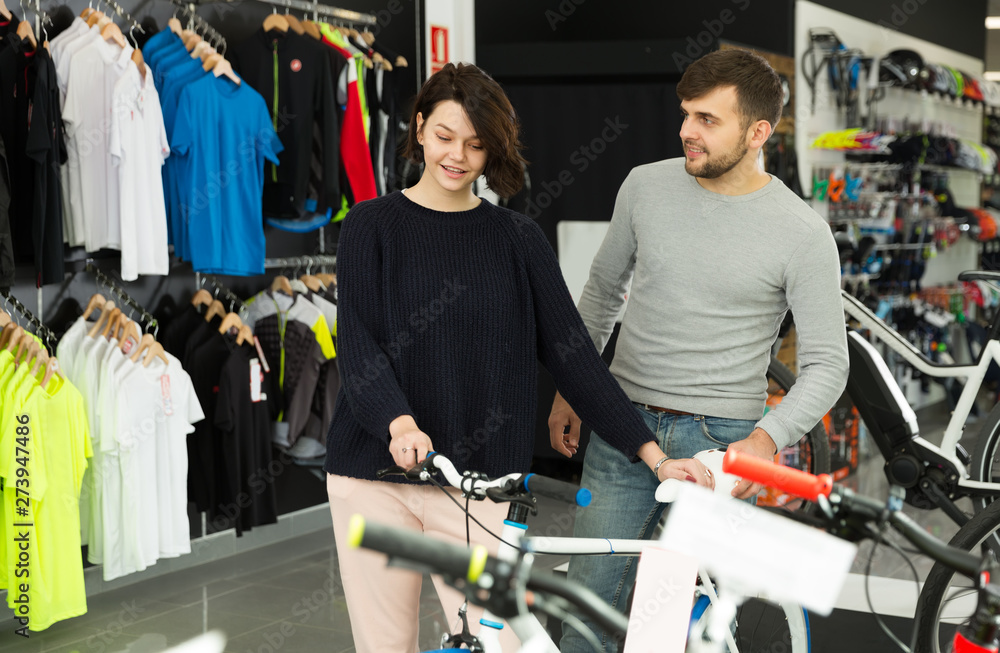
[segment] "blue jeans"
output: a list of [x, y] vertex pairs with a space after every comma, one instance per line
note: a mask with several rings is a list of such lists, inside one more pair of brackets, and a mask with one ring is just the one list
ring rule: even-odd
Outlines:
[[[651, 537], [666, 506], [655, 501], [654, 494], [659, 483], [645, 463], [631, 463], [624, 454], [612, 447], [597, 435], [593, 434], [586, 452], [581, 485], [593, 491], [593, 500], [590, 506], [577, 511], [574, 530], [574, 537], [600, 537], [612, 539], [647, 539]], [[726, 447], [733, 442], [744, 439], [752, 432], [756, 421], [663, 413], [636, 406], [664, 453], [672, 459], [689, 458], [703, 450]], [[624, 612], [630, 591], [635, 581], [638, 556], [573, 556], [570, 561], [568, 576], [570, 580], [585, 585], [618, 610]], [[581, 636], [564, 622], [560, 651], [564, 653], [589, 653], [593, 650]], [[583, 622], [598, 634], [605, 653], [616, 653], [620, 644], [581, 615]]]

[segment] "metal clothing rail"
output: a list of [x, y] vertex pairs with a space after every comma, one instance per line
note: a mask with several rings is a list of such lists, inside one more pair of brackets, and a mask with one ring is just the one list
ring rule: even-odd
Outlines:
[[152, 331], [155, 338], [158, 333], [159, 327], [158, 322], [150, 312], [133, 298], [113, 279], [109, 277], [95, 265], [91, 262], [87, 262], [86, 266], [86, 270], [94, 275], [101, 284], [105, 286], [121, 303], [131, 308], [140, 313], [140, 320], [146, 324], [145, 332]]
[[45, 340], [47, 346], [50, 354], [54, 354], [56, 342], [55, 334], [47, 326], [8, 291], [4, 291], [2, 295], [4, 299], [4, 305], [12, 307], [24, 317], [28, 319], [30, 324], [35, 327], [35, 335]]
[[[365, 14], [305, 0], [255, 0], [261, 3], [296, 10], [313, 14], [313, 20], [317, 20], [321, 17], [333, 18], [354, 24], [371, 25], [377, 24], [377, 18], [371, 14]], [[189, 4], [193, 5], [242, 2], [244, 0], [200, 0]]]
[[275, 258], [266, 258], [263, 266], [267, 269], [287, 268], [291, 269], [335, 266], [337, 257], [332, 255], [317, 255], [313, 256], [306, 256]]
[[230, 312], [236, 305], [242, 308], [246, 307], [246, 303], [230, 289], [219, 281], [212, 275], [207, 274], [201, 277], [205, 283], [210, 284], [216, 291], [215, 295], [218, 298], [220, 294], [224, 300], [230, 303]]

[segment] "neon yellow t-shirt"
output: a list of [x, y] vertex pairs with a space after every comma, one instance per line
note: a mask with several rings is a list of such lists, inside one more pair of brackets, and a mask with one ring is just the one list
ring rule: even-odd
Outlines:
[[[0, 472], [5, 476], [4, 515], [8, 538], [8, 580], [12, 586], [8, 594], [8, 604], [19, 616], [26, 604], [30, 631], [43, 631], [55, 622], [87, 613], [86, 597], [80, 548], [79, 496], [87, 461], [92, 451], [83, 399], [73, 384], [55, 374], [44, 389], [24, 370], [28, 367], [22, 364], [3, 388], [5, 396], [17, 410], [3, 410], [2, 422], [7, 428], [0, 437], [16, 447], [27, 443], [30, 454], [27, 467], [30, 474], [29, 502], [26, 510], [24, 497], [8, 490], [16, 488], [17, 468], [26, 466], [14, 459]], [[27, 577], [23, 567], [16, 567], [20, 551], [10, 549], [11, 541], [26, 533], [30, 537]], [[17, 527], [17, 523], [31, 523], [33, 527]], [[27, 584], [27, 592], [22, 592], [22, 583]], [[18, 601], [22, 596], [27, 598], [27, 603]]]

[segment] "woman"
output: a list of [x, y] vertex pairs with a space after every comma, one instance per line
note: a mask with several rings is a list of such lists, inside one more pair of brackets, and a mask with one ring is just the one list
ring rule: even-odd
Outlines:
[[[375, 480], [376, 470], [394, 465], [412, 467], [433, 450], [450, 458], [459, 470], [483, 471], [492, 477], [529, 470], [534, 444], [537, 360], [553, 374], [558, 388], [585, 421], [635, 462], [643, 462], [661, 478], [689, 479], [712, 488], [712, 479], [698, 460], [667, 460], [649, 431], [598, 355], [569, 294], [552, 249], [539, 227], [528, 218], [475, 197], [471, 185], [481, 174], [500, 196], [510, 197], [520, 190], [523, 177], [517, 116], [499, 85], [476, 66], [449, 64], [425, 83], [416, 99], [405, 154], [425, 168], [418, 183], [405, 191], [357, 204], [344, 221], [338, 253], [338, 356], [343, 382], [329, 436], [325, 468], [340, 565], [357, 652], [416, 651], [421, 577], [416, 573], [386, 569], [384, 556], [346, 548], [347, 524], [352, 514], [464, 545], [465, 516], [434, 486]], [[447, 622], [453, 625], [462, 596], [435, 579]], [[507, 507], [486, 502], [470, 506], [484, 524], [501, 524]], [[497, 549], [477, 528], [472, 539]], [[516, 641], [505, 628], [505, 648]], [[480, 617], [470, 608], [471, 625]]]

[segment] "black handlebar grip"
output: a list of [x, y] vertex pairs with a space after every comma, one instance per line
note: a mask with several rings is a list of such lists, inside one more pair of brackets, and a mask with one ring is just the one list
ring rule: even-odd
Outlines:
[[426, 565], [432, 573], [437, 573], [456, 578], [464, 578], [474, 584], [486, 568], [489, 557], [485, 547], [478, 545], [470, 549], [449, 544], [408, 531], [389, 527], [374, 523], [367, 523], [362, 516], [357, 514], [351, 517], [348, 534], [348, 545], [353, 548], [363, 547]]
[[588, 506], [592, 499], [592, 494], [587, 488], [581, 488], [576, 485], [532, 473], [523, 477], [521, 482], [525, 490], [533, 494], [547, 497], [582, 507]]

